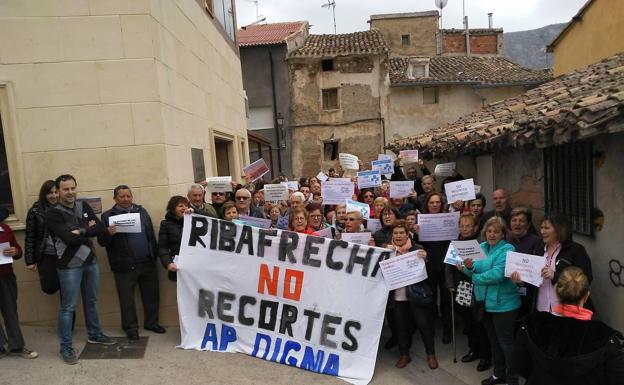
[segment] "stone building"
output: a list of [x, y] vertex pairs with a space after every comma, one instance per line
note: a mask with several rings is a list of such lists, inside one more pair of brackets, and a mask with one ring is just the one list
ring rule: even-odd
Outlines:
[[438, 28], [439, 15], [437, 11], [424, 12], [372, 15], [369, 21], [372, 30], [377, 30], [382, 33], [390, 49], [388, 91], [384, 118], [386, 142], [412, 135], [442, 125], [489, 103], [516, 95], [551, 78], [547, 72], [526, 69], [503, 57], [503, 30], [493, 28], [461, 30]]
[[[35, 6], [29, 1], [1, 2], [0, 7], [0, 139], [1, 204], [10, 208], [11, 216], [8, 220], [22, 242], [27, 210], [36, 198], [42, 181], [70, 172], [78, 179], [79, 195], [100, 198], [105, 211], [113, 205], [112, 189], [119, 184], [126, 184], [133, 188], [135, 201], [147, 207], [157, 227], [163, 216], [168, 197], [183, 193], [191, 182], [213, 175], [232, 175], [237, 179], [248, 159], [245, 107], [236, 31], [233, 0], [131, 0], [101, 1], [42, 2], [48, 6]], [[18, 280], [20, 318], [25, 323], [56, 323], [58, 296], [46, 296], [41, 291], [37, 274], [25, 270], [22, 260], [15, 263]], [[103, 249], [98, 249], [101, 271], [99, 306], [102, 322], [108, 325], [121, 323], [113, 278]], [[163, 324], [177, 324], [175, 285], [167, 281], [162, 268], [161, 317]]]
[[[286, 59], [289, 52], [302, 46], [308, 34], [309, 24], [304, 21], [292, 22], [248, 25], [238, 30], [238, 43], [241, 61], [243, 78], [243, 85], [248, 99], [249, 117], [248, 129], [270, 139], [272, 149], [269, 157], [263, 154], [272, 171], [271, 177], [275, 176], [280, 171], [291, 177], [292, 173], [290, 117], [290, 102], [289, 70]], [[254, 161], [262, 156], [250, 146], [250, 161]]]
[[292, 98], [291, 107], [292, 153], [292, 168], [295, 176], [305, 175], [310, 176], [334, 166], [340, 152], [357, 154], [364, 163], [376, 159], [384, 143], [383, 123], [388, 51], [383, 35], [376, 30], [337, 35], [310, 35], [302, 47], [291, 52], [288, 57]]

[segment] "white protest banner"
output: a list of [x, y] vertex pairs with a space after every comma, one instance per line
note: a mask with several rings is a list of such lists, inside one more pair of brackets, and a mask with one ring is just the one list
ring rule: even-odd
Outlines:
[[[177, 277], [177, 301], [180, 323], [181, 339], [180, 348], [223, 352], [236, 352], [319, 373], [335, 376], [357, 385], [367, 384], [373, 376], [388, 293], [377, 264], [391, 255], [390, 250], [350, 244], [346, 247], [329, 248], [331, 240], [278, 230], [274, 233], [197, 215], [186, 215], [184, 221]], [[355, 254], [368, 256], [348, 264]]]
[[377, 170], [371, 170], [367, 171], [358, 172], [357, 174], [358, 188], [360, 189], [373, 187], [377, 187], [381, 186], [381, 173]]
[[285, 201], [289, 199], [288, 188], [286, 185], [278, 184], [264, 184], [264, 200], [268, 202]]
[[318, 181], [324, 182], [322, 181], [327, 181], [329, 178], [326, 174], [321, 171], [316, 175], [317, 180], [318, 179], [320, 180]]
[[404, 151], [400, 151], [399, 156], [409, 162], [417, 162], [419, 158], [418, 150], [402, 150]]
[[371, 233], [370, 232], [366, 232], [350, 233], [343, 232], [342, 234], [341, 232], [341, 240], [344, 241], [356, 244], [364, 245], [368, 245], [368, 243], [371, 237]]
[[475, 191], [474, 182], [472, 178], [448, 183], [444, 184], [447, 200], [450, 204], [457, 201], [469, 201], [475, 199]]
[[418, 221], [419, 229], [418, 236], [420, 241], [429, 241], [452, 240], [457, 239], [459, 232], [459, 227], [458, 225], [460, 213], [458, 212], [454, 212], [452, 213], [430, 214], [418, 214]]
[[288, 187], [289, 190], [298, 191], [299, 189], [299, 183], [296, 181], [289, 181], [285, 183], [287, 183]]
[[390, 175], [393, 174], [394, 170], [394, 163], [392, 160], [386, 159], [382, 159], [384, 160], [375, 160], [371, 162], [372, 168], [372, 170], [377, 170], [382, 174]]
[[13, 259], [12, 257], [4, 256], [3, 251], [11, 247], [10, 243], [8, 242], [2, 242], [4, 243], [0, 243], [0, 265], [13, 263]]
[[481, 190], [481, 186], [477, 185], [474, 185], [475, 194], [479, 194]]
[[401, 198], [408, 197], [414, 190], [414, 181], [390, 181], [390, 185], [389, 196], [391, 198]]
[[243, 169], [246, 181], [251, 184], [261, 178], [270, 171], [264, 159], [260, 158]]
[[339, 153], [339, 162], [344, 169], [347, 170], [359, 170], [359, 168], [358, 157], [354, 155], [346, 153]]
[[352, 198], [354, 193], [354, 183], [348, 179], [345, 181], [333, 179], [321, 183], [321, 195], [323, 198], [323, 205], [337, 205], [344, 204], [345, 200]]
[[334, 182], [338, 181], [345, 182], [351, 182], [352, 180], [351, 178], [343, 177], [332, 177], [334, 178], [330, 178], [329, 181]]
[[476, 240], [469, 240], [465, 241], [453, 240], [451, 243], [457, 255], [457, 258], [461, 259], [462, 261], [468, 258], [475, 260], [485, 259], [486, 257], [478, 241]]
[[427, 278], [426, 264], [424, 259], [420, 258], [417, 254], [417, 251], [416, 251], [397, 256], [395, 256], [381, 262], [380, 265], [384, 279], [389, 290], [393, 290], [423, 281]]
[[271, 220], [269, 219], [253, 217], [249, 216], [241, 215], [239, 218], [237, 223], [244, 225], [250, 226], [263, 229], [266, 229], [270, 228], [271, 224]]
[[108, 226], [116, 225], [116, 232], [121, 233], [141, 233], [141, 221], [139, 213], [127, 213], [123, 214], [116, 215], [109, 217], [109, 221]]
[[346, 209], [347, 213], [354, 211], [359, 211], [362, 215], [362, 219], [366, 219], [370, 218], [370, 206], [367, 204], [349, 199], [345, 201], [347, 206]]
[[332, 227], [327, 227], [320, 230], [316, 231], [315, 231], [319, 237], [328, 238], [333, 238]]
[[542, 256], [538, 256], [514, 252], [508, 252], [506, 257], [505, 272], [505, 277], [510, 277], [513, 272], [518, 272], [522, 281], [538, 287], [543, 283], [543, 278], [541, 275], [541, 271], [545, 264], [545, 258]]
[[392, 161], [394, 161], [395, 157], [394, 154], [378, 154], [378, 160], [383, 160], [388, 159]]
[[369, 232], [374, 233], [382, 228], [381, 223], [382, 222], [378, 219], [371, 218], [366, 220], [366, 228]]
[[434, 174], [437, 176], [453, 176], [455, 172], [456, 167], [456, 163], [455, 162], [451, 162], [449, 163], [445, 163], [436, 165], [435, 167]]
[[211, 192], [209, 193], [216, 192], [232, 192], [232, 187], [231, 183], [233, 178], [230, 176], [223, 176], [221, 177], [207, 177], [206, 180], [207, 184], [206, 187], [206, 191]]

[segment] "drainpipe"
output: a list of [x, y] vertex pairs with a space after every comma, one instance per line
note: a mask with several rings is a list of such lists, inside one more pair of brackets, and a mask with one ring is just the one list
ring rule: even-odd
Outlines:
[[468, 16], [465, 16], [464, 18], [465, 32], [465, 40], [466, 52], [466, 56], [470, 56], [470, 37], [468, 21]]
[[[277, 147], [278, 169], [279, 167], [278, 173], [282, 172], [281, 146], [280, 131], [279, 133], [280, 128], [278, 124], [276, 92], [275, 77], [274, 70], [273, 57], [271, 48], [269, 48], [269, 56], [271, 80], [273, 108], [274, 127], [276, 139]], [[274, 174], [273, 177], [277, 177]]]

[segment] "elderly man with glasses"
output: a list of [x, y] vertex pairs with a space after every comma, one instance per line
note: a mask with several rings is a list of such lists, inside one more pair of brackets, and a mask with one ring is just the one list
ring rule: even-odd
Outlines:
[[257, 208], [251, 206], [251, 193], [247, 188], [242, 188], [237, 190], [235, 196], [235, 202], [239, 215], [260, 218], [265, 218], [265, 215], [262, 209]]

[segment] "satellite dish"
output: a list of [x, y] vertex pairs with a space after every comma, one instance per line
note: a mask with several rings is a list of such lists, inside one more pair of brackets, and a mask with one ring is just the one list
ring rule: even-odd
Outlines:
[[447, 5], [448, 1], [449, 0], [435, 0], [436, 7], [440, 9], [441, 10]]

